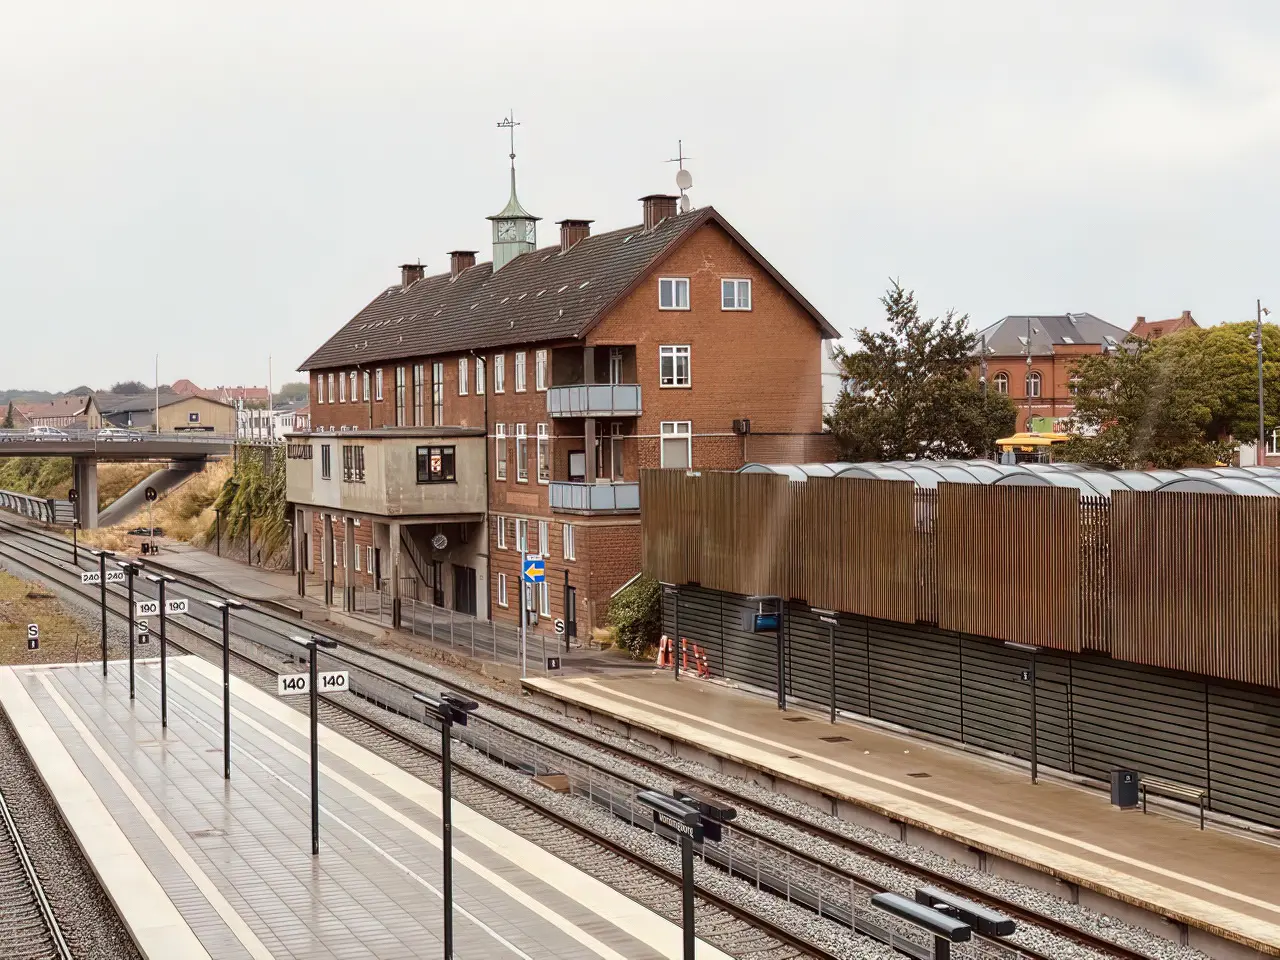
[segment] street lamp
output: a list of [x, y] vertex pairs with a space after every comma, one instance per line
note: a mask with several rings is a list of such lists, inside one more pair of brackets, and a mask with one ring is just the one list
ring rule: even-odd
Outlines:
[[442, 766], [441, 783], [444, 922], [444, 960], [451, 960], [453, 944], [452, 844], [451, 799], [451, 759], [450, 742], [453, 723], [467, 725], [469, 714], [478, 708], [478, 704], [446, 690], [437, 697], [424, 694], [414, 694], [414, 699], [424, 705], [427, 717], [438, 722], [441, 728], [441, 762]]
[[675, 648], [680, 645], [679, 612], [680, 614], [679, 601], [680, 596], [678, 588], [674, 585], [663, 582], [661, 586], [663, 594], [673, 598], [674, 608], [674, 631], [675, 635], [673, 644], [671, 657], [673, 668], [673, 679], [679, 681], [680, 660]]
[[127, 579], [128, 631], [129, 657], [129, 697], [131, 701], [135, 699], [135, 629], [134, 606], [134, 578], [142, 570], [140, 565], [130, 561], [118, 561], [117, 565], [125, 572]]
[[106, 550], [94, 550], [90, 552], [99, 559], [99, 574], [101, 621], [101, 648], [103, 676], [106, 677], [108, 672], [107, 627], [106, 582], [106, 563], [107, 557], [115, 557], [114, 552]]
[[243, 603], [229, 597], [221, 600], [209, 600], [204, 602], [221, 612], [222, 622], [223, 707], [224, 745], [224, 779], [229, 780], [231, 767], [230, 754], [230, 718], [229, 621], [231, 609], [242, 609]]
[[318, 751], [318, 701], [317, 658], [316, 651], [318, 646], [330, 649], [337, 648], [337, 640], [313, 634], [309, 638], [291, 637], [292, 641], [308, 650], [309, 664], [309, 698], [311, 753], [311, 835], [313, 856], [318, 855], [319, 849], [319, 774]]
[[1019, 643], [1011, 641], [1005, 641], [1003, 646], [1029, 654], [1030, 668], [1025, 673], [1024, 680], [1029, 681], [1031, 688], [1030, 715], [1030, 758], [1031, 780], [1034, 785], [1038, 782], [1038, 766], [1037, 749], [1038, 745], [1037, 712], [1036, 656], [1041, 649], [1037, 646]]
[[167, 728], [167, 690], [166, 623], [167, 608], [166, 587], [168, 583], [176, 582], [177, 578], [167, 574], [145, 574], [148, 580], [158, 585], [159, 597], [159, 608], [160, 668], [160, 696], [162, 729]]
[[1257, 317], [1255, 333], [1257, 362], [1258, 390], [1258, 449], [1256, 461], [1257, 465], [1265, 465], [1266, 449], [1264, 415], [1264, 387], [1263, 370], [1264, 350], [1262, 330], [1263, 317], [1270, 314], [1269, 309], [1262, 306], [1259, 298], [1257, 302]]

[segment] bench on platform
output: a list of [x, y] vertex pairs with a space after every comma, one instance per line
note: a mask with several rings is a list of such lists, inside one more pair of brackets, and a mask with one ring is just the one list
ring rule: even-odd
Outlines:
[[1204, 829], [1206, 803], [1208, 792], [1207, 788], [1195, 787], [1157, 778], [1144, 777], [1140, 780], [1139, 789], [1141, 794], [1143, 814], [1147, 813], [1147, 794], [1151, 793], [1170, 798], [1196, 803], [1199, 810], [1199, 829]]

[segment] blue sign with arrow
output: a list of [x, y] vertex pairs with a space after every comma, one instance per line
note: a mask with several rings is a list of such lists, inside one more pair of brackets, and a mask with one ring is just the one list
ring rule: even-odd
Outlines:
[[523, 580], [528, 583], [541, 583], [545, 581], [545, 563], [541, 556], [534, 554], [525, 554], [522, 571]]

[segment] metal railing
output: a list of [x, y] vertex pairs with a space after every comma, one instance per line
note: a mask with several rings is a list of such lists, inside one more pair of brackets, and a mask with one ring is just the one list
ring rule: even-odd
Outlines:
[[639, 416], [642, 411], [642, 397], [640, 384], [576, 384], [550, 387], [547, 391], [547, 410], [551, 417], [588, 417]]
[[[114, 444], [145, 441], [231, 444], [238, 439], [236, 435], [195, 430], [187, 431], [163, 431], [157, 434], [154, 430], [142, 428], [116, 427], [105, 425], [99, 428], [77, 427], [54, 427], [58, 434], [38, 434], [29, 429], [0, 429], [0, 443], [13, 442], [36, 442], [47, 443], [72, 442], [98, 442]], [[98, 433], [108, 429], [129, 430], [130, 437], [98, 437]]]
[[75, 519], [75, 507], [70, 501], [39, 497], [11, 491], [0, 491], [0, 507], [26, 517], [45, 523], [67, 525], [73, 524]]
[[[401, 629], [416, 637], [421, 637], [476, 659], [517, 666], [522, 662], [519, 628], [491, 620], [483, 620], [452, 609], [409, 597], [401, 597]], [[528, 631], [526, 644], [527, 668], [530, 673], [545, 674], [547, 656], [563, 652], [563, 639], [537, 631], [531, 626]], [[362, 586], [355, 591], [355, 611], [376, 619], [389, 627], [392, 620], [391, 598], [389, 592]]]
[[640, 507], [639, 483], [633, 482], [589, 483], [552, 481], [549, 489], [550, 507], [554, 510], [577, 511], [638, 511]]

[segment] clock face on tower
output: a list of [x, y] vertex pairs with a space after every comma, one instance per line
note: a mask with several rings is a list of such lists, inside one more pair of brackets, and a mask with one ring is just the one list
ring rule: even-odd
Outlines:
[[517, 224], [513, 221], [499, 221], [497, 224], [497, 239], [500, 241], [512, 241], [517, 239]]
[[531, 220], [523, 222], [523, 238], [527, 243], [535, 243], [535, 222]]

